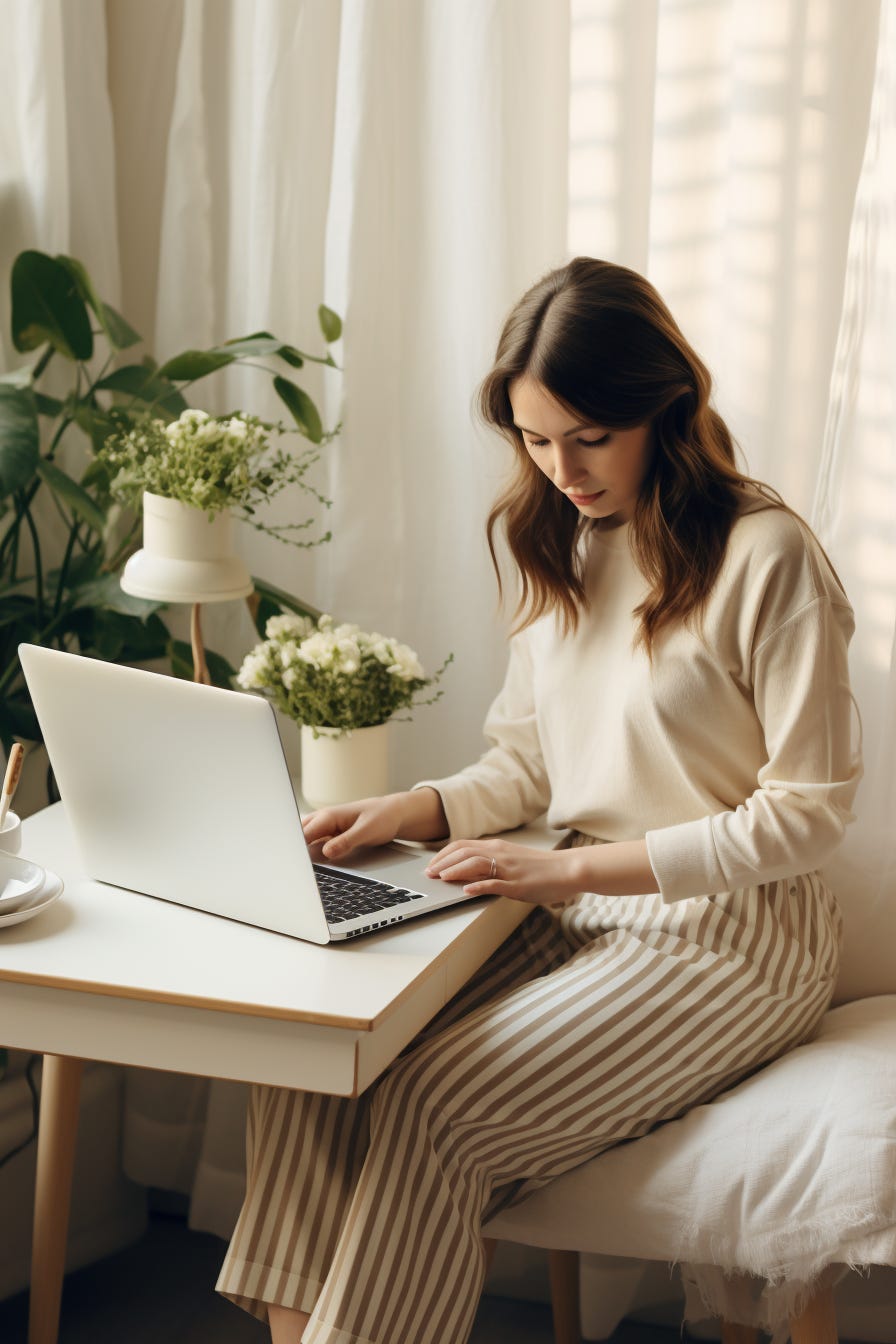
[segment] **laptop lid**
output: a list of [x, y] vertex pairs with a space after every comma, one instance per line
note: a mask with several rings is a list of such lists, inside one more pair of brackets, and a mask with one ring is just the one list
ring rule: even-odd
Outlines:
[[87, 872], [92, 878], [318, 943], [330, 939], [272, 706], [264, 699], [24, 643], [18, 651], [61, 796]]

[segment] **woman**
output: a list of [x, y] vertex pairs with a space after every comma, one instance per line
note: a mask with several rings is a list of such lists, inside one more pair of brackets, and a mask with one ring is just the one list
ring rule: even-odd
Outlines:
[[[271, 1324], [274, 1343], [452, 1344], [468, 1337], [485, 1271], [480, 1225], [494, 1210], [613, 1145], [707, 1100], [813, 1033], [830, 999], [838, 964], [840, 918], [835, 899], [814, 871], [833, 853], [847, 823], [860, 768], [851, 751], [847, 647], [853, 616], [842, 588], [809, 528], [768, 489], [737, 471], [729, 430], [709, 404], [710, 377], [649, 282], [625, 268], [581, 257], [537, 283], [511, 312], [479, 401], [485, 420], [502, 431], [516, 452], [515, 476], [488, 519], [489, 544], [503, 523], [522, 589], [507, 678], [486, 722], [491, 749], [467, 771], [396, 795], [318, 811], [305, 820], [306, 837], [326, 860], [344, 860], [356, 846], [399, 838], [450, 841], [431, 859], [430, 872], [475, 894], [498, 894], [533, 904], [533, 913], [387, 1074], [357, 1102], [256, 1087], [250, 1111], [248, 1193], [218, 1288]], [[563, 847], [546, 853], [483, 836], [529, 821], [547, 809], [550, 823], [569, 832]]]

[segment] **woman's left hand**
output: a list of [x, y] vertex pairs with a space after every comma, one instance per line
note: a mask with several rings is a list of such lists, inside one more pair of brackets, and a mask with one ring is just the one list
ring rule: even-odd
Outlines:
[[568, 902], [580, 892], [581, 873], [575, 850], [543, 850], [495, 839], [452, 841], [433, 857], [426, 870], [429, 876], [463, 884], [464, 891], [472, 895], [501, 895], [512, 899], [545, 906], [552, 906]]

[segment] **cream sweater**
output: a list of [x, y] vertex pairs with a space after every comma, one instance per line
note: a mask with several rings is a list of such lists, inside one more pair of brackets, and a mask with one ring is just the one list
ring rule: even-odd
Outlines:
[[495, 833], [528, 822], [547, 810], [549, 823], [612, 841], [646, 838], [651, 863], [666, 902], [710, 894], [812, 871], [827, 860], [842, 837], [862, 767], [851, 748], [851, 704], [846, 648], [853, 629], [852, 611], [841, 586], [808, 531], [787, 513], [756, 501], [748, 505], [733, 526], [722, 570], [707, 603], [701, 632], [679, 627], [659, 637], [652, 668], [642, 648], [632, 648], [637, 624], [632, 614], [648, 588], [629, 547], [629, 525], [590, 536], [586, 580], [591, 602], [574, 635], [562, 635], [553, 616], [546, 616], [512, 639], [506, 681], [488, 713], [484, 732], [491, 747], [476, 764], [446, 779], [424, 782], [440, 792], [453, 838]]

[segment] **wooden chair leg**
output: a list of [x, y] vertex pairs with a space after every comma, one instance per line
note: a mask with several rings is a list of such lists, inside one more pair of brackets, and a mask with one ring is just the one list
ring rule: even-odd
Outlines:
[[581, 1344], [581, 1332], [579, 1302], [579, 1258], [577, 1252], [551, 1250], [548, 1254], [555, 1344]]
[[721, 1325], [721, 1336], [722, 1344], [758, 1344], [759, 1337], [756, 1328], [729, 1322], [722, 1320]]
[[816, 1292], [799, 1316], [790, 1318], [791, 1344], [838, 1344], [836, 1312], [832, 1285], [825, 1285]]

